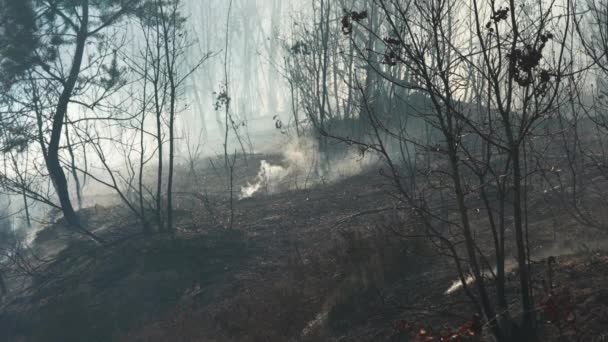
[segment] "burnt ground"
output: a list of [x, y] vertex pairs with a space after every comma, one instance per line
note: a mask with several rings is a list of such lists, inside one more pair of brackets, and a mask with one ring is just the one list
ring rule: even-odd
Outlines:
[[[405, 214], [388, 210], [396, 204], [388, 181], [372, 168], [363, 174], [329, 184], [271, 194], [263, 192], [251, 198], [236, 201], [233, 228], [228, 229], [229, 201], [212, 190], [219, 185], [217, 179], [180, 179], [183, 188], [178, 197], [175, 234], [141, 235], [136, 221], [121, 207], [95, 207], [81, 212], [86, 224], [111, 243], [105, 246], [97, 246], [65, 230], [60, 221], [39, 233], [34, 250], [49, 259], [40, 262], [30, 275], [19, 274], [27, 286], [9, 297], [0, 308], [0, 328], [6, 341], [403, 341], [411, 335], [395, 329], [396, 321], [419, 322], [429, 331], [455, 328], [472, 317], [473, 310], [462, 290], [448, 296], [444, 293], [457, 277], [453, 265], [425, 240], [404, 237], [417, 232]], [[568, 326], [547, 323], [550, 312], [539, 312], [542, 340], [604, 341], [608, 332], [608, 292], [608, 256], [601, 248], [605, 239], [601, 232], [585, 229], [553, 198], [539, 196], [531, 206], [530, 239], [533, 243], [534, 271], [539, 301], [547, 302], [548, 291], [542, 285], [546, 277], [546, 257], [558, 255], [554, 268], [554, 301], [559, 300], [558, 311]], [[254, 176], [260, 159], [269, 159], [273, 156], [261, 156], [238, 169], [236, 184], [241, 185]], [[511, 275], [508, 287], [513, 307], [518, 307], [516, 278]], [[483, 239], [485, 222], [480, 219], [473, 223]]]

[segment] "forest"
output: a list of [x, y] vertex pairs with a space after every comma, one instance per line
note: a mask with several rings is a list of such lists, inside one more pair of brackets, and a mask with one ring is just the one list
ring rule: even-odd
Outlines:
[[608, 0], [0, 0], [0, 342], [323, 341], [557, 341], [596, 342], [608, 340], [608, 119]]

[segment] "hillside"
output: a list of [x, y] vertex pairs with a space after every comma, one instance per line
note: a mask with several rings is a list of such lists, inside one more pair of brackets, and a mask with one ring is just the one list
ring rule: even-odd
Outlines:
[[[9, 341], [385, 341], [408, 340], [414, 322], [431, 334], [451, 327], [455, 329], [472, 318], [475, 312], [460, 289], [445, 295], [457, 276], [452, 264], [424, 239], [407, 237], [416, 230], [403, 212], [391, 210], [395, 204], [388, 181], [373, 168], [365, 173], [322, 186], [276, 193], [263, 193], [236, 202], [234, 229], [226, 229], [222, 223], [227, 214], [228, 200], [208, 193], [206, 202], [201, 194], [183, 194], [178, 205], [175, 234], [142, 235], [137, 224], [124, 207], [96, 207], [81, 212], [95, 232], [111, 243], [99, 246], [67, 232], [60, 222], [41, 230], [33, 246], [39, 256], [50, 261], [40, 263], [28, 280], [28, 286], [8, 297], [0, 312], [0, 328]], [[542, 285], [546, 277], [546, 258], [556, 256], [554, 283], [556, 291], [568, 292], [568, 310], [576, 317], [577, 341], [602, 341], [607, 332], [608, 294], [604, 289], [608, 281], [608, 254], [602, 250], [604, 237], [582, 238], [576, 222], [554, 205], [538, 201], [533, 209], [541, 212], [531, 224], [535, 243], [533, 251], [535, 282], [539, 298], [545, 295]], [[559, 330], [539, 313], [539, 322], [544, 322], [543, 340], [558, 340]], [[515, 277], [509, 277], [508, 290], [517, 306]], [[244, 171], [241, 185], [255, 176], [256, 166]], [[408, 329], [399, 329], [399, 324], [408, 323]], [[567, 243], [576, 237], [580, 244]]]

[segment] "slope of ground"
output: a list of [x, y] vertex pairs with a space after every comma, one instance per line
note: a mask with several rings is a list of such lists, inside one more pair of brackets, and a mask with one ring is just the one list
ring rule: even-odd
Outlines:
[[[422, 240], [401, 237], [414, 229], [403, 214], [389, 209], [396, 205], [385, 178], [372, 171], [331, 184], [279, 193], [266, 193], [236, 202], [233, 229], [226, 229], [229, 202], [226, 198], [194, 190], [181, 192], [177, 204], [176, 233], [147, 236], [139, 234], [139, 227], [126, 210], [118, 207], [89, 209], [81, 213], [98, 234], [112, 242], [106, 246], [97, 246], [65, 231], [59, 222], [39, 234], [35, 248], [40, 255], [55, 257], [40, 267], [22, 292], [13, 294], [0, 310], [0, 329], [9, 341], [404, 341], [412, 334], [394, 328], [397, 321], [424, 322], [429, 328], [456, 327], [473, 317], [473, 311], [461, 290], [447, 297], [444, 293], [456, 277], [453, 265]], [[540, 294], [549, 293], [540, 289], [546, 267], [543, 259], [551, 255], [573, 254], [557, 258], [555, 266], [555, 292], [570, 288], [571, 301], [559, 307], [576, 316], [577, 337], [590, 337], [584, 341], [601, 341], [606, 332], [606, 293], [597, 290], [608, 283], [608, 259], [605, 253], [554, 240], [557, 235], [565, 240], [582, 240], [580, 225], [552, 203], [539, 201], [533, 208], [536, 212], [530, 230], [534, 242], [533, 254], [538, 260], [534, 268]], [[557, 340], [561, 332], [552, 323], [542, 329], [545, 340]], [[249, 170], [240, 175], [238, 185], [243, 184], [258, 171], [254, 160]], [[513, 276], [508, 287], [515, 306], [517, 285]], [[481, 235], [483, 222], [480, 218], [476, 223]], [[571, 333], [569, 327], [561, 330], [562, 335]]]

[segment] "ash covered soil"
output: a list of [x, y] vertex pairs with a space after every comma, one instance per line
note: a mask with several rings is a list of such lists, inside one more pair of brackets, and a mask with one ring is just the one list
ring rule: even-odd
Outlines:
[[[445, 295], [457, 276], [453, 264], [424, 239], [416, 238], [419, 234], [406, 209], [394, 210], [398, 205], [390, 182], [374, 164], [358, 175], [330, 182], [289, 183], [279, 192], [260, 191], [250, 198], [235, 200], [233, 225], [229, 229], [230, 201], [220, 190], [219, 174], [215, 179], [212, 164], [199, 172], [207, 177], [181, 177], [177, 195], [175, 233], [141, 234], [139, 225], [124, 206], [94, 207], [80, 211], [85, 224], [109, 242], [101, 247], [67, 231], [60, 221], [40, 231], [31, 248], [40, 259], [32, 262], [32, 270], [12, 273], [11, 283], [16, 284], [0, 308], [1, 341], [408, 341], [412, 334], [396, 328], [399, 322], [420, 322], [428, 331], [456, 328], [473, 317], [474, 312], [462, 290]], [[535, 283], [541, 301], [548, 257], [555, 256], [554, 285], [565, 310], [575, 317], [576, 339], [583, 341], [605, 341], [608, 333], [608, 254], [602, 249], [606, 238], [598, 231], [585, 238], [582, 227], [551, 199], [539, 195], [532, 207], [530, 226]], [[235, 192], [255, 178], [262, 159], [280, 162], [276, 156], [257, 156], [235, 170]], [[568, 338], [539, 312], [542, 340], [553, 341]], [[513, 306], [517, 306], [515, 268], [508, 283]], [[480, 240], [484, 240], [484, 221], [476, 222]]]

